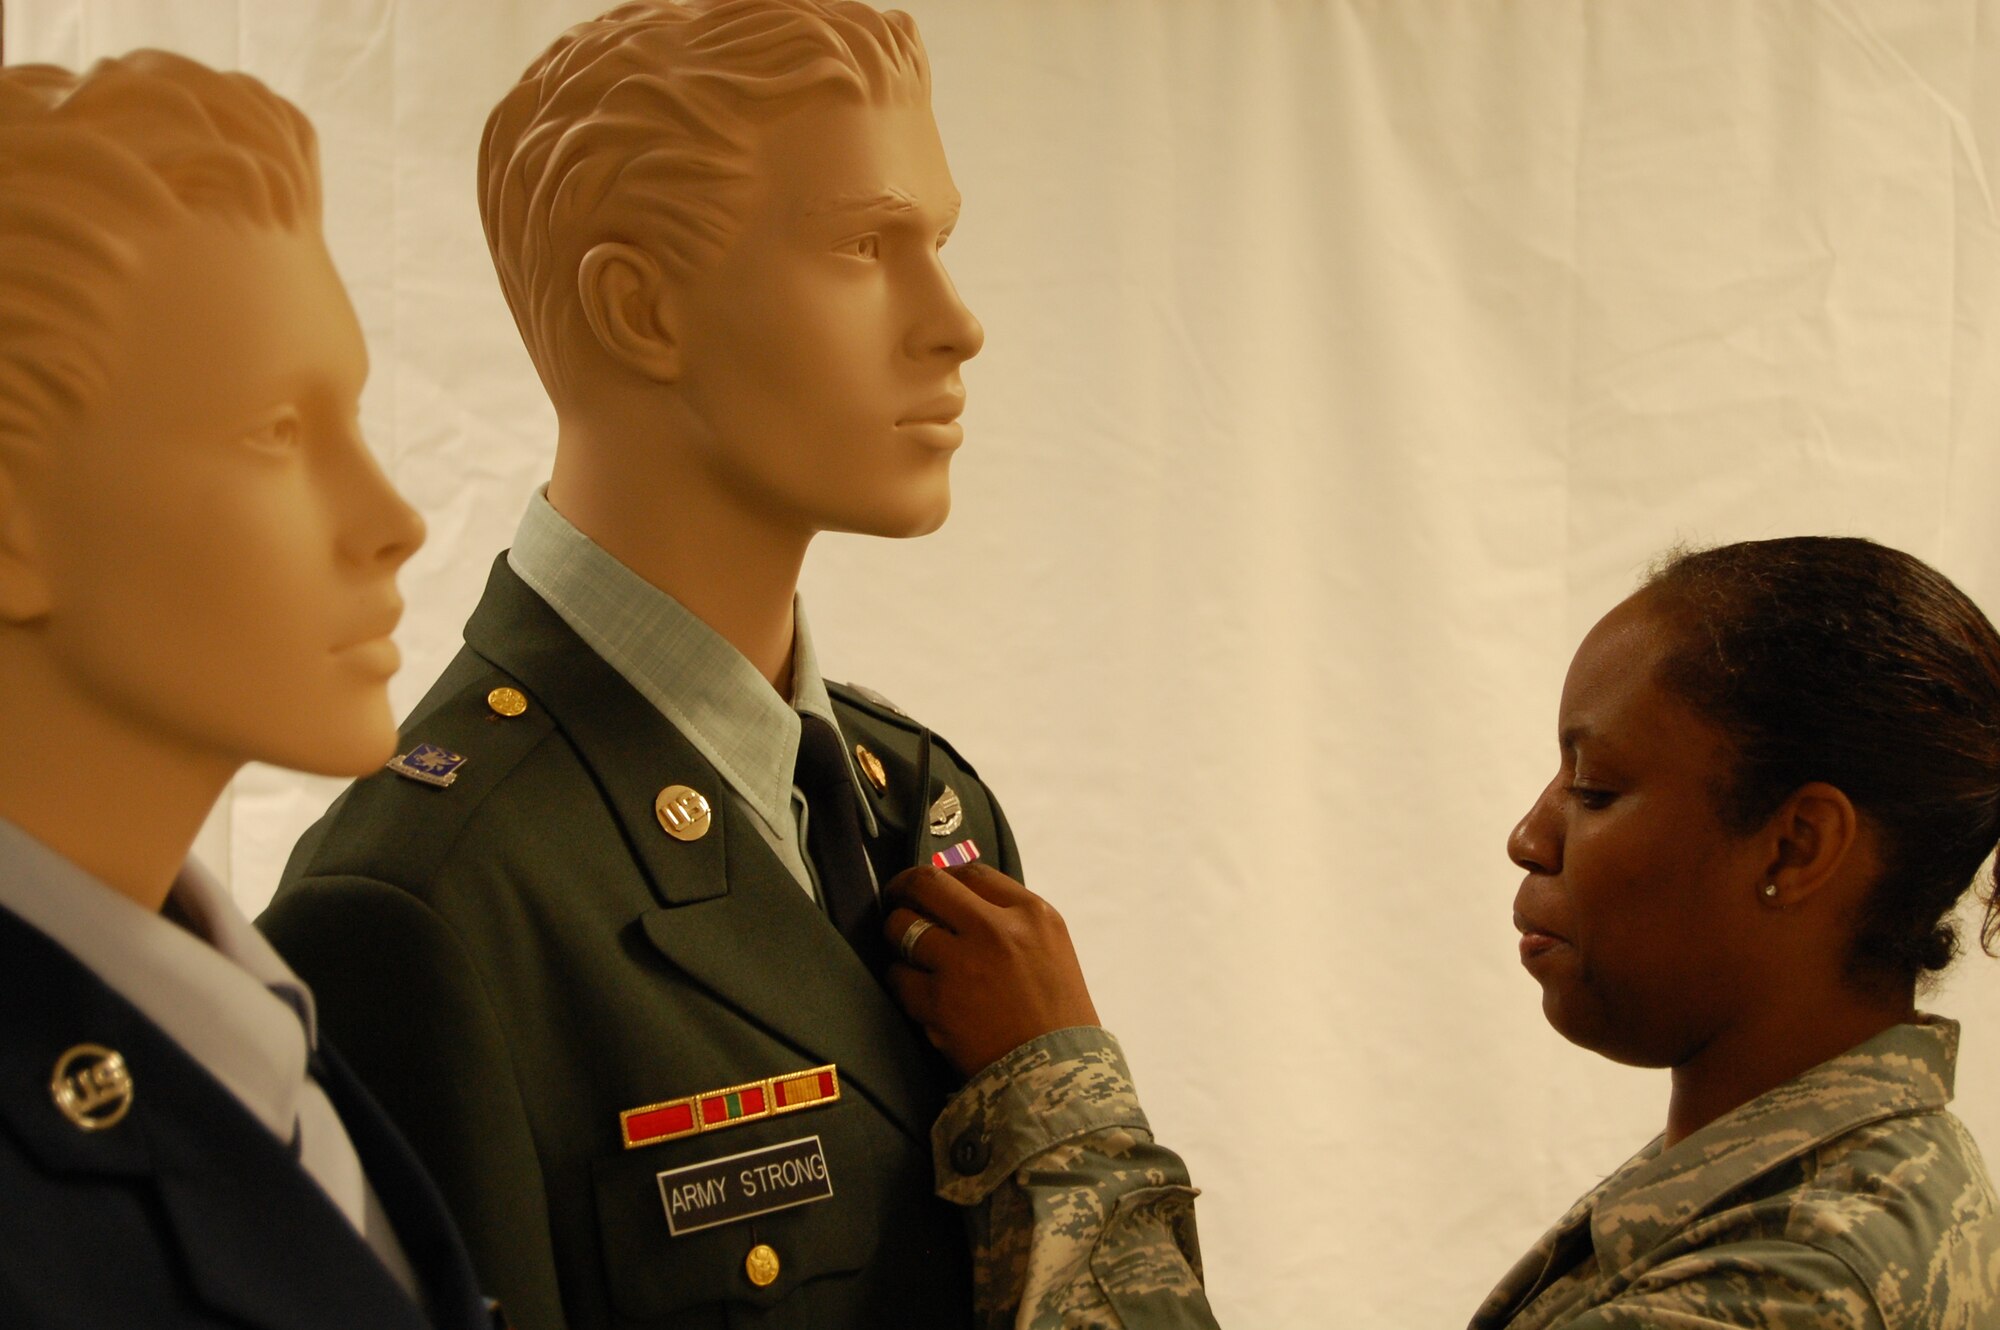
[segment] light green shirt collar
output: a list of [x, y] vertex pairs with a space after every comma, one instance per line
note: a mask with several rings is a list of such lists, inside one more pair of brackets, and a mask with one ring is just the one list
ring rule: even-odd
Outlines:
[[[815, 715], [840, 728], [818, 664], [801, 602], [794, 601], [793, 695], [788, 705], [742, 653], [677, 601], [626, 567], [557, 512], [539, 488], [531, 497], [508, 554], [509, 566], [596, 652], [689, 740], [774, 836], [786, 841], [796, 834], [792, 804], [801, 713]], [[869, 835], [876, 833], [873, 811], [856, 787], [856, 800]]]

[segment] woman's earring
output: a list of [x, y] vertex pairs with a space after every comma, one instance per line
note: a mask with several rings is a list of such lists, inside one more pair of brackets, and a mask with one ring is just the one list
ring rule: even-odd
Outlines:
[[1773, 881], [1762, 886], [1760, 890], [1761, 896], [1768, 901], [1776, 900], [1779, 888]]

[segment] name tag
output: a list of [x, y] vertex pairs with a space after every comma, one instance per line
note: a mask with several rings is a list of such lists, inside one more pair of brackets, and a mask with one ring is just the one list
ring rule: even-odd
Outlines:
[[818, 1135], [657, 1173], [670, 1232], [676, 1236], [832, 1197], [830, 1175]]

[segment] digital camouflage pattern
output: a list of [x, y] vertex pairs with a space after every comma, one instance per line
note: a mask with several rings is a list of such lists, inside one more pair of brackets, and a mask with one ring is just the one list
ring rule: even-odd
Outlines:
[[[1667, 1151], [1657, 1139], [1578, 1202], [1505, 1277], [1472, 1319], [1471, 1330], [2000, 1330], [2000, 1205], [1975, 1143], [1949, 1111], [1958, 1038], [1955, 1022], [1920, 1015], [1727, 1114]], [[977, 1323], [984, 1329], [1215, 1327], [1203, 1290], [1188, 1176], [1180, 1158], [1154, 1142], [1115, 1040], [1104, 1030], [1077, 1028], [1032, 1041], [980, 1073], [949, 1105], [932, 1132], [940, 1196], [972, 1209]]]
[[1181, 1158], [1155, 1143], [1115, 1038], [1099, 1028], [1056, 1031], [1023, 1045], [980, 1073], [948, 1104], [932, 1132], [939, 1196], [968, 1208], [974, 1248], [975, 1323], [982, 1329], [1054, 1330], [1058, 1327], [1213, 1327], [1204, 1291], [1193, 1209], [1196, 1194]]
[[1980, 1154], [1963, 1125], [1944, 1108], [1951, 1096], [1959, 1027], [1949, 1020], [1921, 1016], [1916, 1023], [1899, 1025], [1739, 1108], [1666, 1150], [1657, 1139], [1576, 1204], [1506, 1276], [1473, 1318], [1471, 1330], [1622, 1330], [1628, 1327], [1747, 1327], [1753, 1330], [1995, 1330], [2000, 1327], [2000, 1207]]

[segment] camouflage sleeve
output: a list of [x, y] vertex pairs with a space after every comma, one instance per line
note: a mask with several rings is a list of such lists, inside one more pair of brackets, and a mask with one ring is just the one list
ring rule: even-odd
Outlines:
[[1115, 1038], [1102, 1029], [1087, 1027], [1053, 1032], [1021, 1046], [976, 1076], [948, 1105], [932, 1131], [939, 1196], [968, 1208], [975, 1260], [975, 1321], [981, 1330], [1055, 1330], [1059, 1327], [1147, 1330], [1157, 1327], [1215, 1327], [1203, 1288], [1193, 1209], [1196, 1194], [1180, 1157], [1155, 1143]]
[[[1804, 1244], [1774, 1239], [1733, 1243], [1688, 1254], [1651, 1269], [1622, 1294], [1571, 1319], [1555, 1318], [1549, 1330], [1708, 1330], [1723, 1326], [1742, 1330], [1884, 1330], [1888, 1323], [1869, 1284], [1834, 1254]], [[1962, 1325], [1969, 1330], [1981, 1322], [1898, 1318], [1896, 1325]]]

